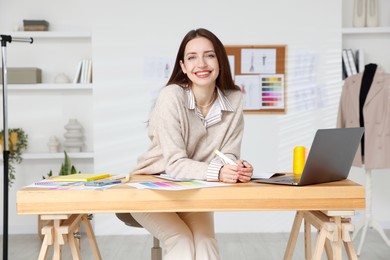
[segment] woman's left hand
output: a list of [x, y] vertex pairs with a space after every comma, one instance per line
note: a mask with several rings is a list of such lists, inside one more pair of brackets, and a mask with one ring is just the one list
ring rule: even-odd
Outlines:
[[238, 172], [239, 173], [238, 180], [238, 181], [243, 182], [248, 182], [250, 181], [253, 174], [253, 168], [251, 164], [244, 160], [237, 160], [236, 162], [240, 168]]

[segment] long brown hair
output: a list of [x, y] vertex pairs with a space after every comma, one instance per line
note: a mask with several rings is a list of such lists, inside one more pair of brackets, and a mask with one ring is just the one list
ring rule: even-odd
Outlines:
[[176, 59], [173, 71], [170, 78], [167, 83], [167, 85], [173, 84], [177, 84], [183, 87], [190, 86], [192, 82], [190, 80], [183, 72], [180, 65], [180, 61], [184, 60], [185, 48], [188, 42], [195, 38], [200, 37], [206, 38], [212, 42], [217, 58], [219, 65], [220, 70], [219, 75], [216, 80], [216, 85], [223, 91], [228, 89], [232, 89], [239, 90], [240, 88], [234, 84], [231, 73], [226, 51], [221, 41], [211, 32], [203, 28], [198, 29], [189, 31], [185, 36], [182, 41], [179, 48]]

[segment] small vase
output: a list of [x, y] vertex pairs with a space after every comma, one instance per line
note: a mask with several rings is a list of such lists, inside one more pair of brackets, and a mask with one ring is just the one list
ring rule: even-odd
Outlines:
[[69, 119], [69, 123], [64, 126], [67, 131], [64, 135], [65, 139], [64, 144], [65, 150], [68, 152], [81, 152], [81, 149], [83, 145], [83, 138], [82, 127], [80, 123], [79, 123], [77, 119]]
[[68, 76], [63, 73], [58, 74], [55, 78], [55, 83], [66, 84], [66, 83], [70, 83], [70, 80]]
[[49, 152], [55, 153], [59, 151], [59, 146], [60, 144], [56, 136], [52, 136], [49, 138], [49, 142], [47, 143], [49, 150]]
[[365, 0], [367, 1], [366, 10], [366, 26], [370, 27], [374, 27], [378, 26], [378, 0]]
[[353, 7], [353, 26], [356, 27], [364, 27], [366, 23], [366, 0], [354, 0]]
[[[18, 133], [16, 132], [9, 132], [8, 135], [8, 149], [11, 153], [12, 152], [16, 150], [17, 150], [18, 137]], [[4, 151], [4, 141], [3, 137], [0, 138], [0, 142], [2, 149], [3, 153]]]

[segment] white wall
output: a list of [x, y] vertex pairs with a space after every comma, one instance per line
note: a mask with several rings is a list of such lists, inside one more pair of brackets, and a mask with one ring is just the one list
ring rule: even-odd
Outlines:
[[[315, 130], [335, 126], [339, 97], [341, 90], [341, 2], [337, 0], [321, 1], [300, 0], [294, 1], [283, 0], [201, 1], [194, 2], [177, 0], [167, 1], [138, 1], [136, 5], [124, 0], [98, 2], [89, 0], [81, 1], [72, 0], [66, 2], [43, 0], [31, 2], [5, 0], [0, 2], [0, 29], [9, 31], [24, 18], [52, 20], [53, 29], [66, 30], [92, 30], [93, 36], [94, 84], [94, 126], [95, 172], [128, 173], [135, 164], [137, 158], [148, 146], [145, 123], [157, 89], [163, 85], [163, 80], [147, 78], [144, 66], [151, 58], [173, 59], [182, 38], [190, 29], [205, 27], [214, 32], [226, 45], [243, 44], [288, 44], [287, 85], [287, 113], [283, 115], [245, 115], [246, 127], [242, 149], [242, 157], [251, 162], [257, 171], [282, 170], [291, 170], [292, 150], [295, 145], [310, 146]], [[216, 212], [216, 232], [261, 232], [290, 231], [294, 212]], [[146, 233], [141, 229], [127, 228], [111, 214], [97, 214], [95, 218], [95, 231], [97, 235]], [[390, 211], [384, 198], [389, 194], [381, 178], [390, 178], [384, 173], [374, 177], [375, 194], [374, 216], [389, 228]], [[352, 169], [351, 178], [364, 184], [364, 175], [360, 169]], [[33, 217], [17, 216], [16, 226], [28, 218], [30, 227], [34, 222]], [[15, 202], [14, 197], [9, 204]]]

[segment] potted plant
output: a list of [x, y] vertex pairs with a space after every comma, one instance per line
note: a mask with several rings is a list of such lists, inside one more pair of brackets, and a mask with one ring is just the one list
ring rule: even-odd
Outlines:
[[[12, 128], [8, 130], [8, 142], [9, 158], [8, 181], [8, 185], [11, 187], [15, 179], [15, 163], [19, 164], [23, 161], [22, 155], [22, 151], [27, 148], [28, 144], [28, 136], [23, 129], [19, 128]], [[0, 133], [0, 142], [2, 146], [4, 152], [4, 129]]]
[[[66, 151], [64, 151], [64, 161], [62, 164], [58, 175], [65, 175], [74, 174], [78, 173], [74, 165], [71, 164], [70, 159]], [[49, 178], [53, 176], [52, 171], [51, 169], [48, 174], [47, 172], [47, 176]], [[42, 175], [43, 179], [46, 179], [46, 177]]]

